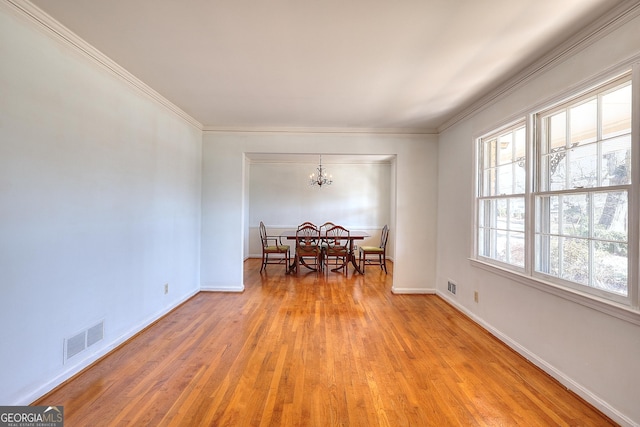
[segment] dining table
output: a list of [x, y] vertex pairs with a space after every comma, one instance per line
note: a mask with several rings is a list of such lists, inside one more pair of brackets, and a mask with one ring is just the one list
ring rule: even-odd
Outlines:
[[[349, 240], [349, 245], [348, 258], [347, 263], [350, 261], [354, 268], [354, 271], [363, 274], [358, 265], [354, 251], [354, 241], [358, 240], [362, 240], [371, 236], [368, 233], [363, 231], [350, 231], [348, 236], [343, 236], [340, 238]], [[295, 230], [287, 230], [279, 234], [281, 238], [289, 240], [296, 240], [297, 236]], [[295, 263], [295, 256], [294, 261], [291, 265], [289, 271], [294, 271], [296, 266]], [[321, 241], [326, 237], [324, 233], [320, 233], [319, 237]]]

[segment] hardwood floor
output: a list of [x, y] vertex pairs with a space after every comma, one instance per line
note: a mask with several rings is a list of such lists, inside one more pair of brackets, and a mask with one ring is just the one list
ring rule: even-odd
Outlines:
[[392, 266], [387, 276], [376, 267], [367, 267], [366, 276], [335, 273], [324, 276], [313, 273], [285, 276], [280, 266], [269, 266], [261, 276], [259, 260], [248, 260], [245, 265], [245, 293], [200, 293], [90, 368], [34, 404], [65, 406], [65, 427], [113, 425], [132, 426], [243, 426], [247, 425], [320, 426], [430, 426], [466, 425], [532, 426], [567, 425], [591, 426], [614, 425], [611, 421], [434, 295], [392, 295]]

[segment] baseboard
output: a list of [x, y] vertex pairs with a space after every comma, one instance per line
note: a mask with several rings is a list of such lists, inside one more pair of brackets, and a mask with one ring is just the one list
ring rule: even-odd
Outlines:
[[569, 390], [577, 395], [616, 422], [623, 426], [636, 426], [633, 420], [621, 413], [599, 397], [538, 356], [480, 318], [443, 292], [437, 290], [436, 294], [457, 310], [477, 324], [517, 353], [552, 377]]
[[200, 290], [200, 291], [207, 292], [244, 292], [244, 285], [238, 286], [227, 286], [216, 284], [202, 284]]
[[82, 372], [101, 359], [156, 322], [197, 294], [200, 290], [195, 290], [169, 306], [149, 317], [137, 325], [108, 344], [89, 355], [42, 385], [28, 392], [12, 405], [20, 406], [31, 404], [64, 383]]
[[436, 291], [433, 289], [428, 289], [406, 288], [398, 288], [392, 287], [391, 291], [395, 294], [436, 294]]

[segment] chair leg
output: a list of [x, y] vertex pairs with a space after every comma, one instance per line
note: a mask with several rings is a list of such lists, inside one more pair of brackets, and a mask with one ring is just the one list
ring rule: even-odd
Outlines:
[[285, 253], [285, 274], [288, 274], [289, 272], [289, 267], [290, 263], [289, 262], [289, 251], [288, 251], [286, 252]]
[[262, 258], [262, 264], [260, 272], [261, 272], [266, 268], [266, 264], [267, 258], [265, 258], [265, 254], [263, 251]]

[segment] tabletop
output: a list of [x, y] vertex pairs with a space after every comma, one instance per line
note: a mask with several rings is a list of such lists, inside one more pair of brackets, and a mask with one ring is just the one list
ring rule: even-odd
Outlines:
[[[371, 236], [367, 232], [354, 230], [356, 231], [350, 231], [349, 236], [341, 236], [341, 238], [347, 238], [355, 240], [360, 240]], [[293, 240], [296, 239], [296, 230], [288, 230], [281, 233], [280, 236], [284, 238]], [[321, 233], [320, 238], [324, 237]]]

